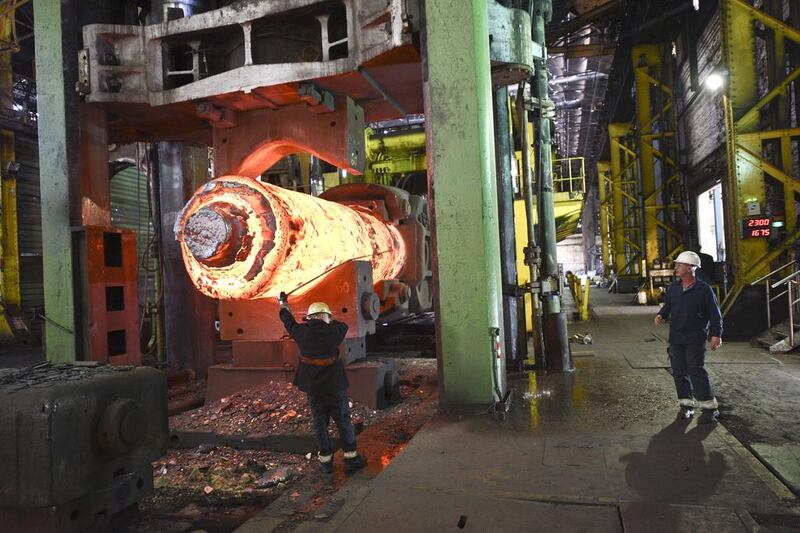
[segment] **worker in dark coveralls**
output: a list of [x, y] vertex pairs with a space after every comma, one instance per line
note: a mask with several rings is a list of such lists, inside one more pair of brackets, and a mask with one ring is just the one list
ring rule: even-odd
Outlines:
[[717, 402], [705, 366], [706, 346], [715, 351], [722, 343], [722, 318], [714, 292], [708, 284], [696, 278], [695, 272], [702, 262], [695, 252], [684, 251], [675, 259], [675, 272], [678, 279], [668, 287], [664, 304], [655, 318], [655, 325], [660, 326], [666, 319], [670, 320], [668, 352], [679, 403], [678, 419], [692, 419], [696, 407], [702, 411], [697, 423], [714, 423], [719, 415]]
[[332, 318], [330, 309], [324, 302], [311, 303], [304, 323], [297, 323], [289, 309], [287, 295], [282, 292], [279, 297], [281, 320], [289, 334], [299, 347], [300, 361], [293, 383], [308, 396], [309, 407], [312, 413], [318, 449], [318, 459], [323, 470], [329, 473], [333, 471], [333, 451], [328, 429], [330, 418], [336, 424], [343, 447], [345, 466], [349, 472], [365, 467], [366, 462], [357, 452], [355, 431], [351, 419], [347, 389], [349, 385], [339, 354], [339, 347], [345, 338], [349, 326]]

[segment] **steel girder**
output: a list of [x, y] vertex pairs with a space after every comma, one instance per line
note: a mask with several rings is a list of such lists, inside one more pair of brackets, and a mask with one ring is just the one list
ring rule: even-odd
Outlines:
[[601, 248], [601, 260], [604, 267], [604, 271], [607, 273], [613, 268], [614, 260], [613, 243], [611, 229], [614, 226], [612, 197], [613, 193], [613, 185], [611, 181], [612, 170], [610, 161], [599, 161], [597, 164], [597, 173], [599, 181], [599, 198], [600, 220]]
[[645, 257], [647, 268], [652, 268], [655, 261], [672, 259], [683, 249], [683, 241], [681, 233], [675, 230], [675, 225], [681, 215], [680, 196], [680, 174], [677, 163], [676, 131], [672, 89], [669, 82], [672, 78], [670, 60], [666, 59], [664, 47], [656, 45], [641, 45], [634, 47], [632, 56], [634, 61], [638, 155], [643, 209], [642, 223], [645, 240]]
[[[800, 136], [800, 128], [791, 128], [791, 84], [800, 77], [800, 66], [792, 65], [787, 71], [784, 61], [787, 40], [800, 45], [800, 30], [740, 0], [724, 0], [720, 3], [723, 60], [728, 72], [728, 86], [723, 98], [728, 166], [727, 179], [724, 184], [727, 241], [736, 278], [722, 305], [724, 311], [728, 311], [746, 284], [769, 271], [770, 263], [791, 247], [799, 236], [794, 196], [800, 192], [800, 180], [793, 176], [792, 141]], [[767, 208], [767, 175], [782, 184], [786, 234], [781, 240], [742, 239], [741, 224], [748, 213], [747, 204], [756, 201], [762, 209]], [[767, 55], [770, 63], [768, 92], [762, 96], [759, 90], [759, 75], [756, 66], [757, 36], [762, 35], [757, 25], [765, 28]]]
[[[16, 175], [7, 171], [8, 163], [15, 159], [15, 135], [12, 131], [4, 130], [0, 132], [0, 169], [3, 173], [0, 189], [0, 255], [2, 259], [2, 269], [0, 273], [0, 341], [11, 341], [14, 337], [12, 328], [7, 317], [7, 311], [12, 307], [18, 308], [21, 302], [19, 252], [17, 214]], [[12, 49], [0, 53], [0, 86], [3, 94], [10, 95], [12, 90]], [[0, 39], [8, 44], [12, 39], [15, 11], [11, 10], [0, 17]], [[12, 103], [9, 95], [7, 102]]]
[[598, 162], [598, 172], [601, 177], [600, 196], [601, 230], [603, 245], [603, 261], [622, 277], [641, 277], [660, 262], [674, 258], [683, 248], [683, 236], [674, 228], [682, 216], [680, 174], [678, 169], [673, 91], [668, 80], [672, 79], [671, 67], [662, 47], [655, 45], [641, 45], [634, 47], [632, 54], [636, 100], [636, 117], [633, 123], [609, 123], [611, 155], [610, 162]]
[[613, 267], [617, 276], [637, 277], [643, 275], [641, 263], [644, 258], [643, 235], [641, 217], [642, 196], [641, 185], [637, 171], [637, 154], [635, 148], [635, 141], [631, 134], [630, 123], [611, 123], [609, 127], [609, 133], [611, 157], [611, 174], [609, 180], [611, 210], [613, 223], [610, 228], [609, 234], [613, 243], [610, 247], [613, 251]]

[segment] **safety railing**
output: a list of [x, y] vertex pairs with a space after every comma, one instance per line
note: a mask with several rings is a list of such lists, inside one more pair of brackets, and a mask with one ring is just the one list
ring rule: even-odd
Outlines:
[[565, 276], [572, 295], [578, 309], [578, 316], [580, 321], [585, 321], [589, 320], [589, 290], [590, 284], [588, 278], [585, 279], [585, 283], [583, 283], [583, 277], [574, 275], [572, 272], [567, 272]]
[[[766, 305], [767, 320], [768, 328], [772, 328], [771, 317], [771, 303], [786, 294], [788, 294], [788, 302], [790, 326], [790, 342], [793, 342], [793, 337], [794, 333], [793, 326], [794, 319], [793, 317], [797, 302], [793, 297], [798, 294], [797, 286], [800, 281], [800, 270], [798, 270], [797, 261], [794, 260], [766, 274], [750, 283], [751, 287], [762, 283], [765, 285]], [[773, 279], [779, 275], [785, 276], [774, 283]], [[778, 294], [773, 294], [777, 290]], [[785, 272], [789, 272], [788, 276]]]
[[555, 192], [568, 192], [572, 196], [579, 194], [584, 194], [586, 189], [585, 180], [585, 161], [583, 157], [568, 157], [570, 158], [557, 159], [553, 161], [553, 179]]

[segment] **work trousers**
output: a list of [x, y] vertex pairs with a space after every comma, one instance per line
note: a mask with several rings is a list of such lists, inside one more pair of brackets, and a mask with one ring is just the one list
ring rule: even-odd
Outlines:
[[670, 344], [668, 352], [677, 394], [679, 400], [695, 398], [699, 402], [714, 400], [714, 393], [705, 366], [706, 342], [689, 344]]
[[330, 455], [333, 451], [328, 429], [330, 418], [336, 424], [343, 450], [347, 452], [356, 451], [356, 443], [355, 430], [351, 420], [350, 409], [346, 390], [330, 395], [320, 396], [308, 394], [309, 406], [312, 412], [316, 439], [318, 444], [320, 455]]

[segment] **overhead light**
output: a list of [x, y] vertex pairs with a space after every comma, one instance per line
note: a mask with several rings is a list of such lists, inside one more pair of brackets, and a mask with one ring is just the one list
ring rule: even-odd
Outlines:
[[699, 11], [700, 9], [700, 0], [693, 0], [693, 6], [695, 11]]
[[707, 89], [712, 92], [717, 92], [723, 87], [725, 83], [725, 79], [722, 73], [718, 72], [713, 72], [709, 74], [705, 80], [704, 84]]

